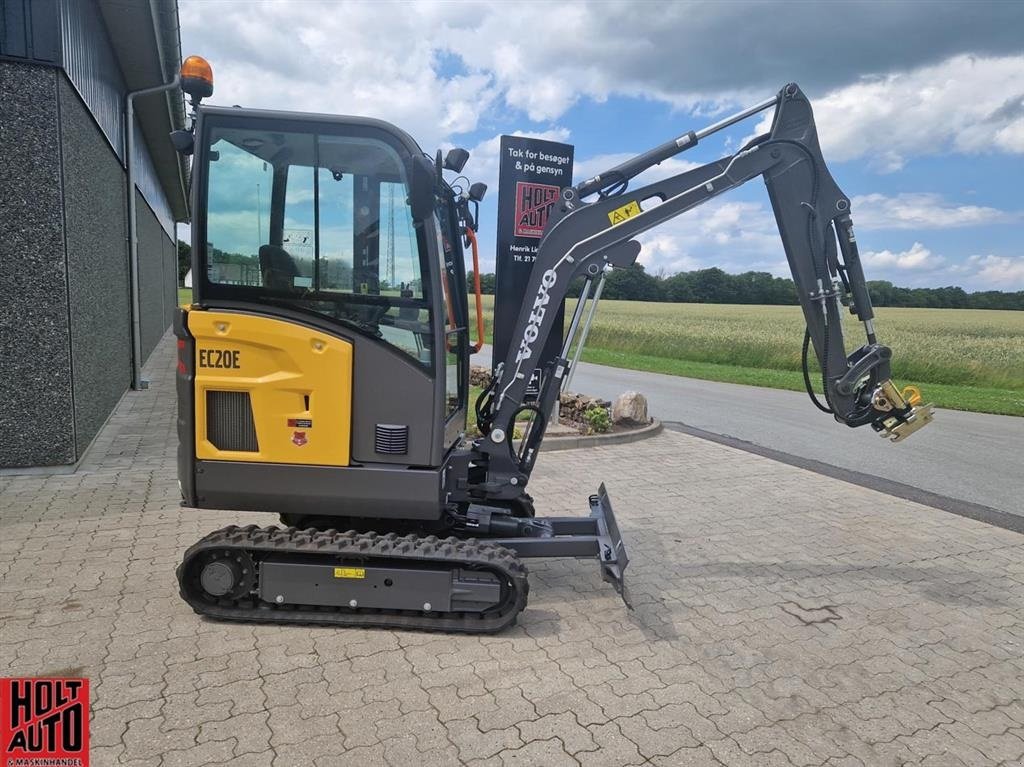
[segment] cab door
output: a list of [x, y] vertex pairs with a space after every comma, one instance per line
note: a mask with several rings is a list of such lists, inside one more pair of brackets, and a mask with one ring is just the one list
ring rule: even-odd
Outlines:
[[468, 406], [469, 372], [469, 344], [467, 286], [461, 232], [451, 196], [446, 193], [444, 203], [438, 207], [436, 224], [439, 238], [440, 267], [444, 308], [444, 358], [445, 395], [443, 404], [444, 436], [445, 449], [458, 442], [465, 431]]

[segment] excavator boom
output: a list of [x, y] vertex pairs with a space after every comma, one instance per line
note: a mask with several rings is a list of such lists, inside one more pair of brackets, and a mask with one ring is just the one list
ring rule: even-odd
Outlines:
[[[897, 442], [932, 420], [931, 406], [907, 401], [891, 382], [891, 350], [876, 340], [873, 311], [857, 248], [848, 198], [836, 185], [822, 157], [811, 106], [797, 84], [788, 84], [777, 96], [705, 129], [688, 133], [563, 192], [542, 239], [513, 337], [517, 340], [497, 367], [494, 385], [479, 414], [488, 434], [472, 448], [474, 464], [486, 467], [476, 488], [466, 487], [469, 497], [510, 498], [516, 496], [529, 478], [550, 410], [567, 373], [573, 332], [565, 339], [562, 355], [542, 372], [539, 402], [526, 403], [526, 390], [548, 335], [560, 331], [555, 310], [576, 277], [586, 278], [578, 314], [595, 281], [601, 280], [607, 269], [629, 267], [641, 251], [636, 236], [755, 178], [764, 179], [806, 323], [805, 369], [808, 391], [817, 406], [850, 427], [868, 425]], [[770, 131], [750, 141], [738, 153], [628, 192], [628, 181], [648, 168], [696, 145], [703, 138], [774, 105], [775, 112]], [[842, 323], [844, 302], [864, 326], [865, 343], [847, 353]], [[820, 365], [825, 404], [817, 402], [806, 371], [807, 346], [812, 345]], [[519, 450], [511, 445], [514, 421], [526, 411], [535, 416]], [[597, 193], [598, 199], [588, 203], [582, 198]]]

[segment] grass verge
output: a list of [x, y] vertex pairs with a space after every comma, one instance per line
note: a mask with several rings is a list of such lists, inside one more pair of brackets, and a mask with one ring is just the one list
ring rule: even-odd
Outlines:
[[[674, 375], [706, 380], [799, 391], [805, 391], [801, 372], [717, 364], [628, 353], [587, 347], [582, 356], [584, 361], [608, 366]], [[1007, 389], [987, 388], [931, 383], [920, 384], [924, 399], [943, 408], [1019, 416], [1024, 416], [1024, 391]], [[910, 383], [897, 381], [900, 386]]]

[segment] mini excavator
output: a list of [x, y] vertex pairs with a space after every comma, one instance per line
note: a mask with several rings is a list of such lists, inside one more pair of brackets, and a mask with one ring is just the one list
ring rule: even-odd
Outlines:
[[[757, 177], [765, 181], [806, 323], [803, 350], [805, 383], [815, 405], [848, 427], [869, 427], [898, 442], [932, 420], [932, 407], [890, 381], [891, 350], [878, 342], [847, 198], [839, 189], [823, 161], [810, 104], [798, 85], [788, 84], [774, 97], [710, 126], [681, 136], [561, 192], [549, 217], [526, 290], [509, 351], [474, 406], [482, 437], [466, 440], [470, 355], [482, 341], [480, 290], [476, 292], [477, 341], [472, 343], [464, 248], [471, 248], [477, 275], [476, 219], [486, 187], [460, 176], [469, 154], [458, 148], [431, 158], [402, 130], [376, 119], [208, 106], [201, 101], [213, 93], [212, 71], [204, 59], [189, 56], [181, 67], [180, 86], [191, 98], [192, 124], [170, 137], [179, 151], [194, 156], [191, 194], [193, 301], [177, 315], [178, 473], [185, 508], [275, 512], [281, 526], [225, 526], [188, 547], [177, 570], [181, 597], [198, 613], [215, 619], [488, 633], [510, 626], [528, 602], [526, 557], [596, 558], [602, 576], [628, 601], [624, 578], [628, 555], [603, 483], [589, 500], [589, 515], [537, 517], [527, 489], [550, 414], [567, 374], [580, 318], [611, 269], [629, 267], [639, 256], [637, 235]], [[732, 155], [630, 191], [629, 180], [728, 126], [773, 108], [771, 128]], [[847, 353], [841, 315], [848, 310], [864, 325], [865, 343]], [[559, 306], [578, 277], [584, 284], [567, 332], [556, 321]], [[539, 352], [552, 332], [564, 336], [560, 357], [542, 367]], [[823, 402], [815, 395], [807, 362], [810, 347], [818, 359]], [[535, 370], [541, 383], [534, 399], [526, 393]]]

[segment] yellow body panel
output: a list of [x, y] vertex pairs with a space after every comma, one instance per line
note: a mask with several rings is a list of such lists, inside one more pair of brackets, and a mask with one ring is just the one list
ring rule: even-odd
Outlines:
[[[187, 317], [188, 330], [195, 339], [195, 451], [197, 459], [339, 466], [349, 465], [350, 447], [353, 349], [351, 343], [297, 324], [266, 317], [215, 311], [189, 311]], [[206, 392], [211, 390], [249, 392], [258, 445], [256, 452], [220, 450], [207, 438]]]

